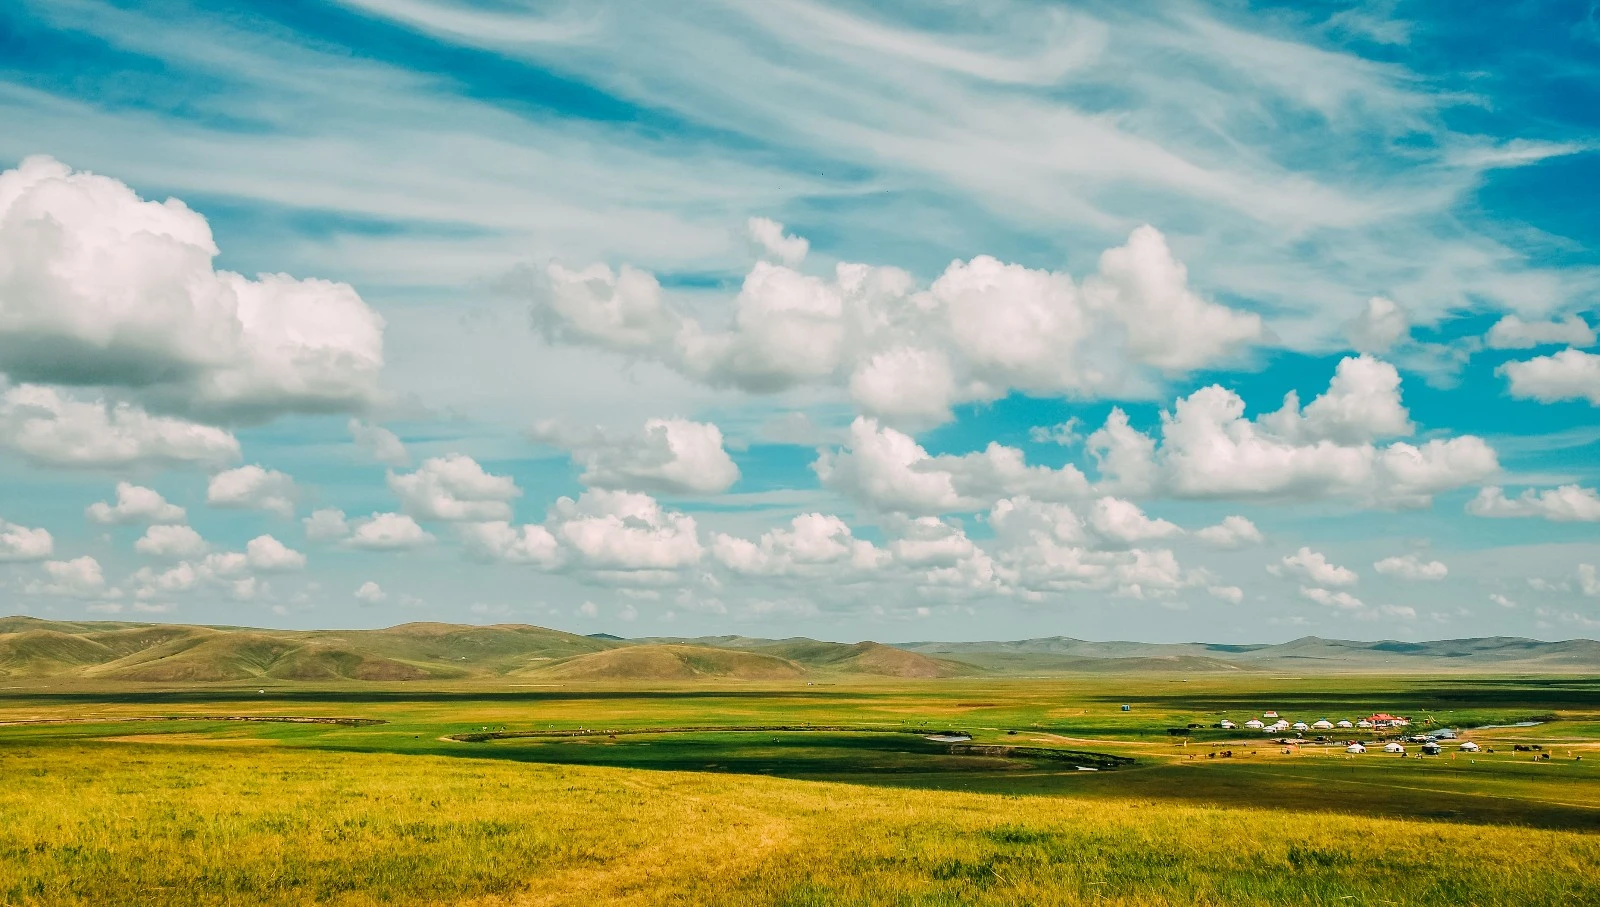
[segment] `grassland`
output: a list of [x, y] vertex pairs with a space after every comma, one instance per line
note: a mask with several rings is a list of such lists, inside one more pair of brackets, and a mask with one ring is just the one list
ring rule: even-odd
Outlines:
[[[1197, 676], [802, 681], [394, 683], [104, 684], [80, 678], [4, 682], [0, 697], [0, 904], [1103, 904], [1600, 904], [1600, 681], [1586, 677]], [[1188, 726], [1270, 709], [1295, 717], [1337, 717], [1384, 709], [1461, 727], [1554, 717], [1538, 726], [1467, 731], [1491, 753], [1433, 758], [1347, 757], [1340, 746], [1289, 746]], [[976, 744], [1120, 755], [1131, 765], [1083, 773], [1073, 761], [955, 752], [924, 737], [939, 730], [964, 730]], [[223, 721], [221, 717], [363, 719], [346, 723]]]

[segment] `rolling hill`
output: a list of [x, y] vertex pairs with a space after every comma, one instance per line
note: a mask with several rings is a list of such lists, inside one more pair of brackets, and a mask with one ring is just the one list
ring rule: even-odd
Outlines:
[[747, 651], [687, 645], [647, 644], [613, 649], [575, 657], [564, 661], [519, 672], [519, 676], [552, 680], [611, 681], [685, 681], [703, 679], [770, 681], [803, 679], [806, 675], [806, 669], [791, 661], [771, 655]]
[[552, 682], [679, 682], [701, 680], [754, 680], [778, 682], [834, 678], [934, 679], [981, 675], [1022, 676], [1092, 673], [1342, 672], [1470, 672], [1541, 673], [1593, 672], [1600, 664], [1600, 643], [1584, 639], [1556, 642], [1500, 637], [1419, 642], [1337, 640], [1307, 637], [1276, 645], [1166, 644], [1085, 641], [1064, 637], [978, 642], [842, 643], [800, 638], [774, 640], [737, 636], [624, 640], [604, 635], [584, 636], [528, 625], [477, 626], [413, 622], [383, 629], [303, 631], [120, 622], [52, 622], [29, 617], [0, 618], [0, 678], [57, 678], [99, 682], [176, 683], [490, 680], [511, 677]]

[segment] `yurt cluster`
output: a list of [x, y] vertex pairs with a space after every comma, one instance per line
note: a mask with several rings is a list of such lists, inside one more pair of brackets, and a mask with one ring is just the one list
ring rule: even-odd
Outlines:
[[[1299, 721], [1291, 722], [1272, 710], [1244, 722], [1241, 728], [1266, 734], [1280, 734], [1294, 732], [1298, 738], [1309, 732], [1327, 732], [1369, 730], [1389, 732], [1410, 726], [1411, 719], [1381, 712], [1359, 719], [1342, 718], [1336, 721], [1324, 717], [1312, 722]], [[1470, 740], [1457, 743], [1455, 730], [1439, 729], [1425, 733], [1398, 737], [1383, 744], [1380, 751], [1394, 755], [1408, 755], [1406, 743], [1418, 744], [1422, 755], [1441, 755], [1446, 745], [1453, 745], [1461, 753], [1477, 753], [1481, 748]], [[1346, 754], [1357, 755], [1368, 753], [1369, 743], [1355, 739], [1344, 740]], [[1229, 719], [1223, 719], [1216, 726], [1224, 730], [1239, 729], [1240, 725]], [[1321, 734], [1318, 739], [1341, 736], [1337, 734]]]

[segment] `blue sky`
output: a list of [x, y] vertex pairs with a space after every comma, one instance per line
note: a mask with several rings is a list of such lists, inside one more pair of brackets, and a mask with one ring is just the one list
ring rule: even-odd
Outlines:
[[690, 5], [424, 0], [228, 3], [10, 3], [0, 22], [0, 610], [43, 615], [285, 626], [372, 626], [419, 619], [528, 622], [587, 632], [947, 639], [1038, 636], [1269, 641], [1309, 634], [1346, 637], [1593, 636], [1600, 622], [1599, 357], [1600, 243], [1600, 7], [1588, 2], [1510, 4], [1466, 16], [1447, 3], [1184, 4], [717, 2]]

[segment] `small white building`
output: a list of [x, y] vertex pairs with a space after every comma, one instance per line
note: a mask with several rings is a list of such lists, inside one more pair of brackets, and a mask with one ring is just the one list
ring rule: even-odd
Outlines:
[[1383, 748], [1385, 753], [1405, 755], [1406, 751], [1405, 748], [1398, 742], [1389, 742]]
[[1219, 727], [1226, 729], [1232, 729], [1236, 728], [1236, 724], [1230, 720], [1224, 719], [1219, 723]]
[[1290, 725], [1287, 721], [1281, 719], [1269, 727], [1272, 730], [1281, 732], [1289, 729]]
[[1342, 719], [1336, 723], [1336, 726], [1340, 728], [1347, 729], [1354, 727], [1352, 723], [1349, 719]]
[[1346, 747], [1346, 752], [1352, 754], [1364, 754], [1366, 751], [1366, 747], [1360, 743], [1356, 743]]
[[1480, 748], [1477, 744], [1471, 741], [1465, 741], [1459, 745], [1458, 749], [1462, 752], [1470, 752], [1474, 753], [1479, 752]]
[[1268, 710], [1270, 711], [1265, 712], [1262, 717], [1265, 719], [1277, 719], [1281, 716], [1275, 711]]
[[1357, 721], [1356, 725], [1358, 728], [1369, 729], [1373, 727], [1372, 723], [1365, 719]]
[[1314, 722], [1311, 726], [1313, 729], [1322, 730], [1332, 729], [1334, 727], [1333, 723], [1324, 718]]
[[1441, 747], [1435, 742], [1430, 741], [1423, 744], [1421, 748], [1422, 753], [1426, 755], [1439, 755], [1441, 752]]
[[1292, 726], [1294, 730], [1301, 731], [1309, 730], [1310, 726], [1304, 722], [1295, 722]]
[[1244, 724], [1246, 728], [1261, 730], [1264, 726], [1262, 721], [1257, 719], [1251, 719]]

